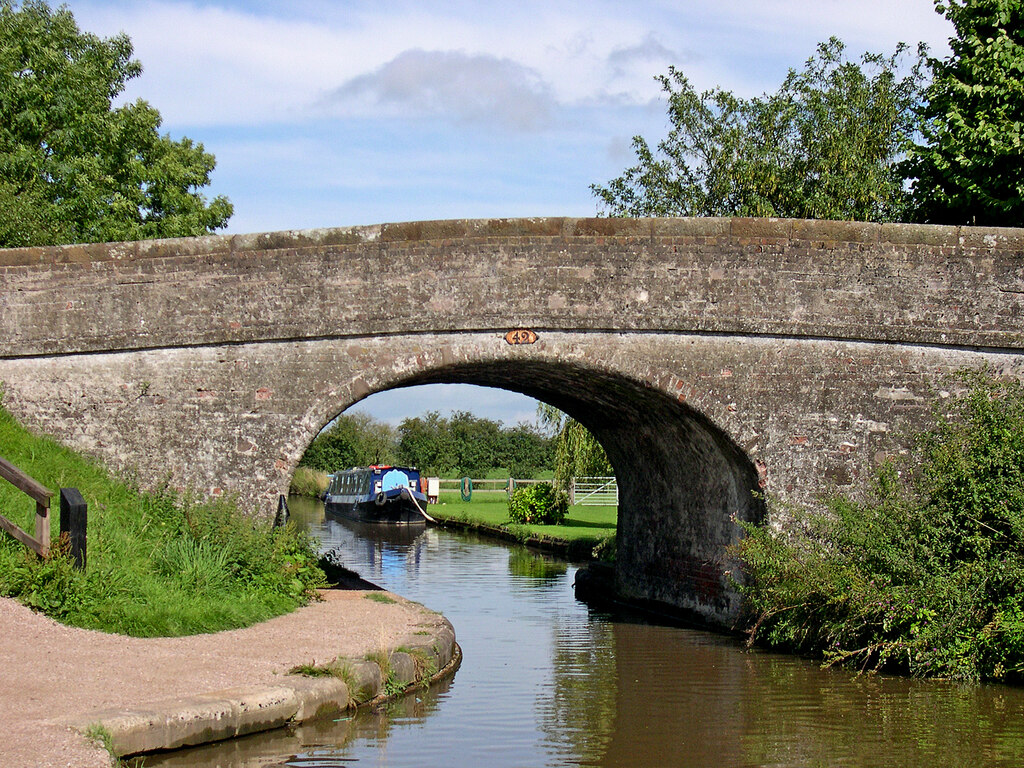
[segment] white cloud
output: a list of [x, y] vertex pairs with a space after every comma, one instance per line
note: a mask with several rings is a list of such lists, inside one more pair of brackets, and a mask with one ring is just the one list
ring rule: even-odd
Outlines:
[[[360, 83], [386, 117], [400, 100], [408, 106], [454, 107], [458, 120], [473, 122], [487, 106], [486, 91], [522, 101], [528, 115], [552, 117], [554, 107], [597, 103], [642, 104], [659, 95], [653, 75], [664, 72], [669, 63], [681, 64], [699, 89], [717, 85], [751, 94], [778, 84], [787, 66], [797, 66], [813, 52], [814, 43], [835, 34], [845, 39], [853, 50], [891, 50], [896, 41], [924, 39], [941, 46], [949, 27], [932, 9], [931, 0], [820, 0], [814, 4], [791, 0], [651, 0], [633, 3], [592, 0], [449, 3], [441, 7], [420, 3], [376, 3], [354, 0], [341, 4], [311, 2], [246, 4], [232, 0], [202, 3], [179, 0], [70, 0], [81, 26], [106, 36], [124, 29], [131, 37], [146, 71], [130, 95], [147, 97], [163, 113], [169, 125], [250, 125], [274, 122], [297, 123], [317, 114], [313, 107], [344, 84]], [[394, 90], [401, 69], [415, 62], [417, 53], [432, 52], [434, 73], [447, 67], [485, 87], [462, 105], [442, 85], [424, 77], [427, 93], [399, 95]], [[482, 67], [476, 74], [459, 67], [459, 62]]]
[[556, 105], [548, 86], [535, 71], [509, 59], [480, 54], [471, 55], [462, 52], [411, 50], [402, 53], [373, 72], [353, 78], [327, 95], [320, 103], [344, 115], [351, 115], [361, 102], [370, 107], [398, 108], [399, 114], [444, 116], [463, 122], [527, 129], [534, 129], [549, 124]]

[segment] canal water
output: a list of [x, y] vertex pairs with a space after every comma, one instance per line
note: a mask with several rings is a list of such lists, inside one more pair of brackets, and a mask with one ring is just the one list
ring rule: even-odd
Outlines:
[[675, 766], [685, 767], [810, 766], [1019, 766], [1024, 764], [1024, 689], [931, 682], [821, 670], [814, 662], [782, 655], [746, 651], [730, 638], [593, 610], [573, 598], [574, 565], [466, 534], [435, 530], [381, 533], [325, 516], [321, 504], [293, 498], [293, 519], [309, 527], [328, 548], [338, 548], [344, 563], [367, 579], [443, 613], [451, 620], [464, 653], [462, 666], [451, 680], [379, 709], [148, 759], [145, 766], [215, 768], [382, 766], [486, 766], [490, 768], [549, 766]]

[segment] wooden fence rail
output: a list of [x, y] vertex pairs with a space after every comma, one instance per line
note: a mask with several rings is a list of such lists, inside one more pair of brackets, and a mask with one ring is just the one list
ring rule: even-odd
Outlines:
[[49, 511], [52, 492], [0, 456], [0, 476], [30, 497], [36, 502], [36, 510], [34, 536], [30, 535], [5, 517], [0, 514], [0, 528], [44, 558], [49, 556], [50, 532], [50, 522]]

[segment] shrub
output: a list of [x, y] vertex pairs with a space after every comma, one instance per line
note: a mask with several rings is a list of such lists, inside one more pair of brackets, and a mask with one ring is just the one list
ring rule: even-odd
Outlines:
[[735, 549], [748, 579], [742, 588], [752, 613], [749, 639], [822, 656], [827, 664], [842, 663], [869, 669], [894, 666], [915, 675], [966, 680], [1024, 678], [1024, 427], [1024, 386], [1015, 381], [1000, 381], [980, 371], [960, 375], [966, 388], [937, 407], [933, 427], [918, 437], [913, 455], [880, 469], [866, 502], [840, 496], [829, 502], [824, 515], [795, 510], [784, 530], [746, 526], [747, 536]]
[[511, 522], [522, 524], [559, 524], [563, 522], [568, 510], [568, 500], [565, 494], [557, 491], [551, 483], [544, 482], [518, 488], [512, 494], [509, 499], [509, 515]]

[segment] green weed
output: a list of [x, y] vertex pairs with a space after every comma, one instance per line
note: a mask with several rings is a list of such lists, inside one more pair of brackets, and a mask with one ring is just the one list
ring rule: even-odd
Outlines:
[[773, 508], [774, 516], [791, 521], [783, 530], [746, 525], [746, 537], [734, 548], [747, 576], [740, 586], [751, 611], [750, 640], [821, 656], [827, 664], [844, 664], [862, 669], [897, 668], [915, 675], [967, 680], [1024, 678], [1024, 441], [1024, 386], [1015, 381], [1003, 381], [983, 372], [973, 372], [953, 383], [962, 391], [936, 406], [934, 425], [917, 439], [917, 448], [907, 459], [880, 469], [866, 501], [839, 496], [830, 501], [825, 514]]
[[330, 665], [317, 665], [314, 661], [313, 663], [301, 664], [293, 667], [288, 670], [288, 674], [309, 677], [324, 677], [339, 676], [337, 667]]
[[326, 473], [304, 466], [299, 466], [295, 471], [290, 483], [289, 494], [313, 497], [319, 497], [327, 490], [329, 479]]
[[438, 672], [437, 662], [433, 655], [420, 648], [410, 648], [403, 646], [396, 648], [396, 652], [403, 652], [408, 654], [414, 661], [416, 672], [416, 680], [425, 684], [429, 684], [430, 679]]

